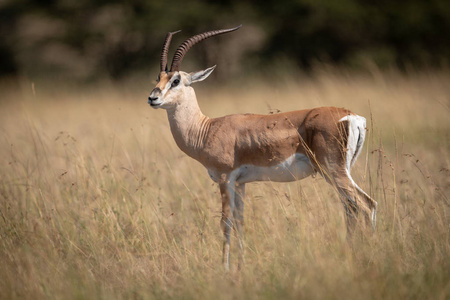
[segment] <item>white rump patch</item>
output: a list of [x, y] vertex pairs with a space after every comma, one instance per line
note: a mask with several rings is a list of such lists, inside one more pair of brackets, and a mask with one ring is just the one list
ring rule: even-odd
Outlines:
[[366, 118], [356, 115], [347, 115], [339, 120], [339, 122], [345, 121], [349, 121], [349, 133], [347, 145], [346, 161], [346, 165], [348, 172], [355, 162], [357, 157], [361, 152], [365, 137], [366, 129]]

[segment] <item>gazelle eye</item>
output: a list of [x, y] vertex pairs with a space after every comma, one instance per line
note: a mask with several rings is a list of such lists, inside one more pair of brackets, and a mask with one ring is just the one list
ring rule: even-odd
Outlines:
[[160, 80], [160, 76], [158, 74], [156, 81], [158, 84]]
[[178, 79], [176, 79], [172, 82], [171, 87], [176, 87], [180, 82], [180, 80]]

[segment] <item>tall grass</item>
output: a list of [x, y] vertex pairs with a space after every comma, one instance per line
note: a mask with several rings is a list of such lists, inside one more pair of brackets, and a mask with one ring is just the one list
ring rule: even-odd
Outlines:
[[232, 245], [232, 270], [227, 274], [221, 265], [220, 199], [217, 186], [212, 183], [201, 165], [184, 155], [173, 142], [165, 112], [150, 109], [145, 101], [152, 84], [138, 88], [106, 86], [90, 91], [24, 85], [19, 89], [5, 91], [0, 114], [0, 299], [150, 299], [154, 298], [233, 299], [249, 298], [446, 299], [450, 298], [450, 168], [449, 164], [450, 134], [450, 74], [432, 73], [407, 75], [374, 73], [365, 77], [324, 70], [311, 79], [305, 78], [278, 84], [255, 82], [223, 88], [202, 84], [197, 88], [200, 105], [206, 115], [213, 116], [243, 112], [267, 113], [278, 109], [283, 111], [329, 105], [346, 107], [368, 119], [369, 131], [364, 149], [353, 171], [355, 181], [378, 201], [377, 230], [373, 236], [360, 235], [351, 243], [347, 243], [343, 209], [334, 190], [320, 176], [289, 184], [254, 183], [247, 186], [245, 221], [246, 266], [237, 272], [236, 240]]

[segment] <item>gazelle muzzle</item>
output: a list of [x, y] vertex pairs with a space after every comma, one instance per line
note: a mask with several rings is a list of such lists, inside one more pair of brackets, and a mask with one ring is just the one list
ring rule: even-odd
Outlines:
[[152, 106], [158, 106], [162, 103], [161, 102], [159, 99], [162, 94], [161, 88], [157, 87], [153, 89], [148, 98], [148, 104], [150, 104]]

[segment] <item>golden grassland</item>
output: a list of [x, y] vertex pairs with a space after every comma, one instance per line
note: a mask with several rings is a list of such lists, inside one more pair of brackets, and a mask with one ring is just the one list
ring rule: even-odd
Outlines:
[[429, 72], [404, 75], [377, 72], [360, 76], [324, 69], [312, 78], [303, 77], [287, 83], [249, 82], [221, 87], [206, 83], [198, 84], [197, 93], [202, 111], [211, 117], [244, 112], [265, 113], [323, 106], [344, 106], [367, 118], [369, 130], [363, 152], [352, 172], [357, 183], [378, 201], [377, 229], [374, 234], [359, 234], [347, 242], [343, 208], [334, 190], [319, 176], [288, 184], [252, 183], [247, 186], [245, 221], [245, 238], [246, 264], [243, 270], [237, 271], [236, 239], [232, 240], [232, 268], [228, 274], [221, 265], [222, 236], [219, 225], [221, 204], [217, 186], [210, 180], [203, 166], [182, 154], [172, 139], [165, 112], [149, 108], [145, 100], [154, 83], [109, 85], [83, 90], [26, 83], [16, 90], [3, 85], [0, 117], [0, 299], [164, 299], [169, 298], [200, 299], [285, 298], [303, 299], [448, 299], [450, 295], [450, 161], [450, 74], [446, 72]]

